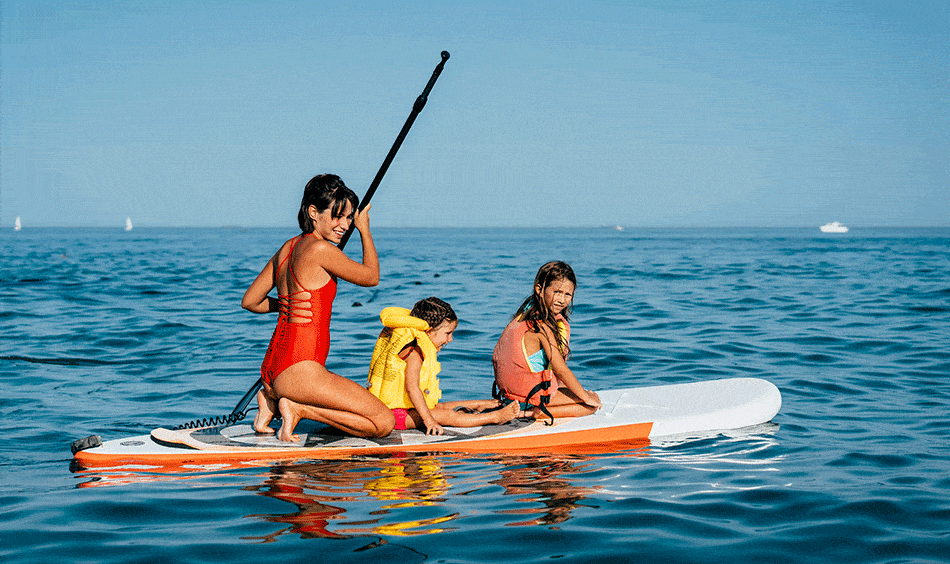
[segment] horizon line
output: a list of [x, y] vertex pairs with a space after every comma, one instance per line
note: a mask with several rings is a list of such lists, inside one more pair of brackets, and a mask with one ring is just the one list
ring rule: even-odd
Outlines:
[[[630, 229], [818, 229], [820, 225], [668, 225], [640, 225], [601, 224], [595, 225], [517, 226], [492, 225], [480, 226], [458, 226], [446, 225], [424, 226], [392, 226], [380, 225], [372, 229], [473, 229], [482, 230], [493, 229], [520, 230], [543, 229], [603, 229], [619, 231]], [[31, 226], [24, 226], [19, 230], [42, 229], [89, 229], [118, 230], [126, 232], [144, 229], [272, 229], [300, 230], [295, 226], [258, 225], [254, 226], [234, 225], [152, 225], [136, 226], [128, 231], [125, 225], [66, 225], [40, 224]], [[855, 227], [859, 229], [928, 229], [950, 228], [950, 224], [945, 225], [869, 225]], [[2, 226], [0, 231], [15, 231], [14, 227]], [[851, 225], [847, 225], [849, 230], [856, 228]]]

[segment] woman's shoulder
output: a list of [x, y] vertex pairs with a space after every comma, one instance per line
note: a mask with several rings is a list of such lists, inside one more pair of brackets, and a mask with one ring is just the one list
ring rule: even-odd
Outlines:
[[288, 239], [282, 243], [278, 250], [277, 254], [283, 254], [291, 248], [295, 243], [295, 241], [300, 237], [293, 237]]
[[311, 260], [323, 258], [340, 252], [337, 246], [330, 242], [324, 239], [315, 237], [301, 236], [295, 248], [295, 255], [298, 259]]
[[281, 262], [286, 259], [286, 258], [294, 247], [299, 237], [294, 237], [287, 240], [279, 247], [274, 255], [272, 260], [279, 262]]

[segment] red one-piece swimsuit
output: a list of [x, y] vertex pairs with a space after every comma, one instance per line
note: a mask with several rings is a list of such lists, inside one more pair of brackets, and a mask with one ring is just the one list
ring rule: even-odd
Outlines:
[[[261, 367], [261, 378], [270, 386], [274, 379], [287, 368], [301, 361], [313, 360], [325, 365], [329, 350], [329, 328], [333, 302], [337, 288], [337, 282], [332, 276], [329, 281], [317, 290], [304, 289], [285, 295], [278, 294], [279, 319]], [[288, 272], [298, 287], [303, 288], [295, 275], [289, 262], [297, 243], [304, 236], [300, 236], [292, 243], [290, 251], [277, 268], [279, 273], [286, 262]], [[309, 298], [301, 298], [300, 294], [309, 294]], [[311, 316], [305, 315], [309, 311]]]

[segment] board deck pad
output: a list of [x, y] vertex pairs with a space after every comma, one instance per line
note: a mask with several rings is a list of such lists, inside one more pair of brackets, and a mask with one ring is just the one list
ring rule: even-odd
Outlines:
[[302, 419], [295, 432], [300, 439], [296, 442], [282, 442], [273, 434], [260, 434], [255, 432], [250, 424], [227, 425], [175, 432], [170, 432], [177, 434], [153, 433], [153, 438], [157, 434], [156, 440], [181, 444], [184, 439], [183, 435], [190, 437], [189, 446], [197, 444], [204, 448], [223, 447], [237, 448], [284, 449], [289, 447], [304, 448], [365, 448], [373, 446], [386, 446], [434, 444], [495, 435], [524, 428], [536, 423], [533, 419], [517, 419], [505, 424], [466, 428], [444, 427], [444, 435], [428, 435], [418, 430], [395, 430], [386, 437], [368, 439], [350, 436], [332, 427]]
[[781, 408], [781, 393], [771, 382], [754, 378], [730, 378], [719, 380], [600, 391], [602, 408], [590, 416], [557, 418], [552, 426], [544, 420], [516, 419], [506, 424], [467, 428], [445, 427], [444, 435], [428, 435], [418, 430], [394, 431], [387, 437], [376, 439], [358, 438], [313, 421], [302, 420], [295, 431], [298, 442], [282, 442], [273, 434], [257, 434], [248, 422], [183, 430], [155, 429], [148, 435], [107, 441], [98, 446], [75, 452], [75, 459], [83, 468], [136, 464], [172, 465], [177, 464], [249, 463], [306, 458], [336, 458], [397, 452], [489, 452], [502, 453], [515, 451], [566, 452], [579, 447], [611, 449], [609, 444], [624, 441], [645, 441], [656, 437], [737, 429], [769, 422]]

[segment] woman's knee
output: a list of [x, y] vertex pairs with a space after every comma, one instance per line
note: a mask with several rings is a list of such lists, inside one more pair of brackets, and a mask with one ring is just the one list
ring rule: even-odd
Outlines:
[[395, 426], [395, 417], [393, 413], [390, 409], [386, 408], [381, 412], [377, 413], [373, 416], [369, 418], [375, 428], [376, 432], [375, 436], [372, 438], [381, 438], [389, 435], [393, 430]]

